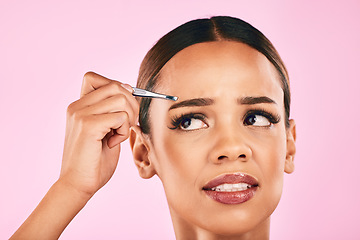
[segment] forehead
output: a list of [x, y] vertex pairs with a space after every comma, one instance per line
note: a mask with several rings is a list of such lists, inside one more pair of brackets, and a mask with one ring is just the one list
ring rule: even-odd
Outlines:
[[268, 96], [272, 98], [277, 102], [282, 104], [283, 98], [283, 94], [279, 77], [275, 68], [265, 56], [256, 50], [243, 43], [230, 41], [199, 43], [186, 48], [175, 55], [162, 69], [160, 75], [159, 84], [156, 90], [169, 94], [177, 96], [184, 100], [190, 98], [199, 97], [224, 98], [249, 96]]

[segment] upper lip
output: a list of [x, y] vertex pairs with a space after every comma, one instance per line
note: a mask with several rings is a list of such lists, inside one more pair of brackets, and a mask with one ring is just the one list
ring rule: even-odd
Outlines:
[[209, 190], [219, 185], [228, 183], [229, 184], [244, 183], [248, 184], [252, 186], [258, 186], [258, 181], [253, 177], [249, 175], [244, 173], [238, 172], [239, 173], [223, 174], [209, 181], [203, 188], [205, 190]]

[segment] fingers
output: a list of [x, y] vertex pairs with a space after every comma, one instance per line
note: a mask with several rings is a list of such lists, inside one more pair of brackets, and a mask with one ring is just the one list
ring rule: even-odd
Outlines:
[[[129, 91], [122, 87], [120, 83], [113, 80], [112, 82], [104, 86], [100, 87], [100, 88], [89, 93], [74, 103], [72, 107], [75, 111], [80, 110], [99, 103], [106, 100], [107, 104], [114, 101], [109, 98], [115, 98], [117, 103], [119, 104], [118, 107], [125, 106], [125, 101], [126, 104], [133, 113], [129, 112], [129, 116], [134, 114], [137, 115], [139, 111], [139, 104]], [[120, 109], [114, 109], [108, 106], [104, 105], [102, 106], [105, 107], [102, 112], [96, 111], [95, 114], [103, 113], [105, 111], [117, 111]]]
[[68, 112], [69, 116], [76, 114], [80, 116], [95, 115], [110, 113], [119, 112], [126, 112], [129, 116], [130, 125], [132, 126], [137, 124], [137, 118], [139, 110], [139, 106], [137, 102], [133, 103], [129, 102], [127, 97], [122, 94], [117, 94], [91, 105], [86, 102], [81, 100], [81, 99], [69, 105]]
[[[93, 72], [88, 72], [84, 75], [83, 82], [81, 92], [81, 98], [82, 98], [92, 92], [102, 87], [109, 86], [105, 89], [109, 90], [111, 90], [107, 92], [111, 94], [115, 94], [116, 89], [117, 90], [122, 92], [133, 99], [134, 98], [132, 95], [133, 90], [131, 86], [127, 84], [123, 83], [113, 80], [111, 80]], [[128, 91], [123, 91], [126, 90]]]
[[[131, 87], [116, 81], [108, 79], [92, 72], [87, 72], [84, 77], [81, 93], [81, 98], [68, 106], [68, 118], [72, 126], [79, 130], [83, 136], [87, 136], [97, 141], [101, 140], [107, 143], [108, 147], [112, 148], [128, 138], [130, 126], [136, 125], [137, 123], [139, 108], [139, 104], [133, 95], [132, 97]], [[70, 127], [69, 130], [74, 129]]]
[[94, 139], [98, 141], [102, 141], [107, 134], [112, 133], [117, 135], [120, 137], [116, 137], [116, 144], [117, 144], [127, 139], [129, 135], [129, 115], [125, 112], [118, 112], [114, 113], [110, 113], [98, 115], [90, 115], [79, 117], [76, 121], [78, 127], [80, 131], [85, 138], [90, 138]]
[[138, 107], [134, 108], [129, 102], [124, 95], [118, 94], [120, 95], [115, 95], [100, 102], [91, 106], [87, 107], [84, 111], [88, 111], [92, 113], [93, 114], [100, 114], [116, 112], [121, 112], [123, 111], [127, 113], [129, 117], [130, 125], [136, 125], [138, 111]]
[[83, 80], [83, 82], [81, 90], [81, 97], [82, 97], [87, 94], [111, 82], [113, 80], [111, 80], [93, 72], [88, 72], [84, 75]]
[[139, 104], [135, 98], [129, 90], [132, 90], [130, 86], [126, 84], [122, 84], [119, 82], [108, 79], [95, 73], [89, 72], [85, 74], [81, 93], [82, 97], [70, 105], [68, 110], [69, 114], [77, 112], [82, 115], [95, 114], [101, 114], [113, 112], [117, 112], [124, 111], [128, 113], [131, 125], [136, 125], [138, 116], [139, 108]]
[[119, 129], [118, 127], [115, 131], [114, 129], [112, 136], [111, 135], [107, 141], [107, 144], [109, 148], [112, 148], [119, 144], [128, 138], [130, 133], [130, 128], [129, 121], [125, 121]]

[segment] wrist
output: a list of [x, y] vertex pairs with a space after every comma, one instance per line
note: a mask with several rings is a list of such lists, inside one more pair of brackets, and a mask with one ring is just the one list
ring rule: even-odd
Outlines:
[[85, 205], [95, 193], [84, 191], [81, 190], [72, 184], [73, 183], [64, 177], [60, 177], [54, 184], [53, 187], [63, 192], [66, 192], [67, 196], [71, 198], [77, 202], [81, 204]]
[[91, 197], [91, 194], [86, 194], [73, 187], [66, 179], [61, 178], [54, 183], [40, 203], [28, 218], [14, 234], [11, 239], [58, 239], [63, 231], [80, 210], [84, 207]]

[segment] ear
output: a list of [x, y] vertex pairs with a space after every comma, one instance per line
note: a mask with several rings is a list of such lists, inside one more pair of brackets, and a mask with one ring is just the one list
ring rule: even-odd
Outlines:
[[146, 179], [150, 178], [156, 174], [155, 168], [154, 167], [149, 158], [149, 147], [147, 143], [147, 138], [146, 140], [139, 126], [132, 126], [131, 129], [129, 140], [133, 155], [133, 158], [136, 166], [139, 172], [139, 174], [142, 178]]
[[296, 148], [295, 144], [296, 140], [296, 125], [294, 120], [292, 118], [290, 121], [290, 126], [287, 130], [287, 151], [286, 155], [285, 166], [284, 171], [287, 173], [291, 173], [293, 172], [295, 167], [294, 164], [294, 157], [296, 152]]

